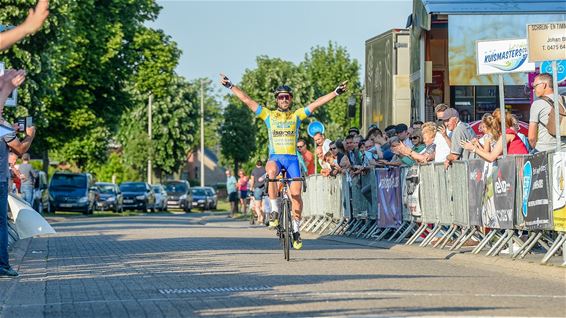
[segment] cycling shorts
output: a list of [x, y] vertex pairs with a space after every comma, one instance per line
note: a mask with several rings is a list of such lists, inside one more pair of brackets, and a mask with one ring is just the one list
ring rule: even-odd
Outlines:
[[287, 173], [286, 178], [297, 178], [301, 177], [299, 162], [297, 155], [281, 154], [272, 154], [269, 158], [270, 161], [275, 161], [278, 167], [278, 171], [280, 172], [282, 168], [286, 169]]

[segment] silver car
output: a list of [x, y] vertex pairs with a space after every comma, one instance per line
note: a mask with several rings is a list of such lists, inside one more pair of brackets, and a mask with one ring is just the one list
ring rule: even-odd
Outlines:
[[204, 187], [207, 192], [208, 205], [209, 209], [215, 210], [217, 207], [218, 200], [217, 196], [216, 191], [214, 188], [210, 187]]
[[167, 211], [167, 206], [168, 198], [167, 193], [165, 189], [162, 185], [158, 184], [152, 186], [152, 191], [154, 192], [155, 196], [155, 206], [156, 210], [161, 211]]

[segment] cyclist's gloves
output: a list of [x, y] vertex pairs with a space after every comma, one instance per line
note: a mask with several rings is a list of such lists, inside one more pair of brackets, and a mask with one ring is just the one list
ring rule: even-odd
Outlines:
[[223, 81], [224, 79], [224, 81], [222, 85], [227, 88], [230, 89], [234, 86], [230, 80], [229, 81], [228, 77], [224, 76]]
[[347, 81], [344, 81], [337, 87], [336, 88], [334, 91], [336, 95], [340, 95], [347, 91], [347, 86], [346, 88]]

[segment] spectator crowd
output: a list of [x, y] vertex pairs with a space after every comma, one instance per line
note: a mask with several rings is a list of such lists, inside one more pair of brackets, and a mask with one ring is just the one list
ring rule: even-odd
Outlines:
[[[332, 177], [341, 174], [352, 176], [367, 173], [372, 167], [409, 166], [431, 162], [442, 162], [448, 168], [453, 161], [480, 158], [490, 163], [503, 155], [505, 146], [508, 155], [527, 154], [551, 150], [556, 148], [556, 135], [553, 122], [554, 113], [553, 102], [554, 94], [551, 74], [542, 73], [535, 78], [532, 87], [537, 98], [531, 106], [529, 124], [528, 137], [519, 131], [519, 120], [510, 112], [506, 112], [504, 119], [499, 109], [484, 115], [479, 124], [480, 137], [476, 134], [469, 124], [460, 120], [459, 112], [445, 104], [438, 104], [435, 108], [436, 122], [415, 121], [409, 127], [404, 123], [388, 126], [383, 129], [373, 124], [368, 127], [367, 135], [362, 135], [357, 127], [350, 128], [347, 135], [343, 138], [332, 141], [319, 132], [313, 137], [316, 147], [314, 151], [318, 159], [321, 175]], [[309, 163], [313, 161], [312, 155], [306, 147], [307, 143], [300, 139], [297, 146], [304, 161]], [[563, 95], [559, 102], [562, 113], [566, 114]], [[559, 137], [563, 148], [566, 141], [564, 137]], [[505, 123], [505, 133], [502, 128], [502, 119]], [[315, 173], [309, 170], [307, 175]]]
[[[504, 119], [499, 109], [484, 115], [479, 124], [479, 137], [469, 124], [461, 121], [459, 112], [445, 104], [435, 105], [436, 122], [415, 121], [409, 126], [404, 123], [388, 126], [383, 129], [374, 124], [369, 126], [366, 134], [362, 135], [357, 127], [351, 127], [345, 137], [332, 141], [319, 131], [313, 136], [314, 146], [310, 151], [308, 141], [300, 138], [297, 143], [297, 153], [303, 175], [307, 176], [319, 173], [330, 178], [346, 174], [349, 178], [368, 173], [372, 167], [409, 166], [431, 162], [443, 163], [447, 169], [455, 160], [465, 160], [480, 158], [490, 163], [503, 155], [505, 146], [508, 155], [516, 155], [540, 152], [555, 149], [556, 143], [553, 119], [553, 101], [552, 76], [544, 72], [535, 78], [532, 88], [537, 98], [531, 105], [528, 136], [521, 133], [519, 129], [519, 120], [510, 112], [506, 112]], [[238, 212], [238, 203], [246, 212], [247, 196], [254, 197], [254, 209], [260, 216], [265, 195], [265, 169], [262, 162], [258, 161], [249, 178], [243, 169], [238, 172], [238, 180], [233, 176], [231, 171], [227, 171], [227, 188], [232, 206], [232, 214]], [[565, 114], [564, 97], [560, 97], [561, 112]], [[505, 133], [503, 133], [502, 119], [505, 123]], [[566, 140], [560, 136], [562, 147]]]

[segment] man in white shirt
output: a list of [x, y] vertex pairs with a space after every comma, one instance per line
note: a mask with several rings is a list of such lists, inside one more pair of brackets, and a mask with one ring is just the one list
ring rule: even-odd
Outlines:
[[549, 133], [546, 126], [549, 118], [549, 114], [552, 109], [551, 105], [541, 97], [545, 96], [552, 100], [554, 99], [553, 80], [551, 75], [547, 73], [543, 73], [536, 76], [533, 82], [533, 89], [537, 99], [531, 104], [530, 112], [528, 138], [530, 146], [539, 152], [555, 149], [556, 145], [556, 138]]
[[315, 134], [313, 138], [317, 146], [321, 146], [323, 151], [323, 155], [325, 155], [330, 149], [330, 143], [333, 142], [329, 139], [326, 139], [324, 135], [324, 134], [321, 133], [319, 132]]
[[[447, 130], [443, 123], [438, 125], [438, 130], [435, 137], [434, 142], [436, 146], [435, 157], [435, 162], [445, 162], [446, 158], [450, 153], [451, 142], [450, 141], [450, 136], [452, 132]], [[440, 121], [443, 117], [445, 112], [449, 107], [445, 104], [438, 104], [435, 108], [435, 112], [438, 120]]]

